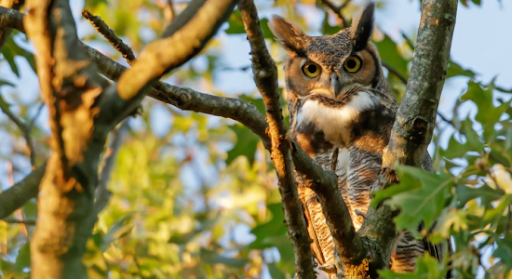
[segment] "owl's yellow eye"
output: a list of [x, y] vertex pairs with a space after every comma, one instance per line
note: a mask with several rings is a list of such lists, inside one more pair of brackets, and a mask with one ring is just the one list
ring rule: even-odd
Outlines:
[[361, 69], [362, 62], [360, 58], [356, 56], [351, 56], [345, 61], [344, 65], [344, 69], [348, 72], [351, 73], [354, 73]]
[[319, 65], [315, 63], [311, 62], [308, 62], [304, 64], [302, 68], [304, 74], [309, 77], [312, 78], [316, 77], [319, 75], [321, 70]]

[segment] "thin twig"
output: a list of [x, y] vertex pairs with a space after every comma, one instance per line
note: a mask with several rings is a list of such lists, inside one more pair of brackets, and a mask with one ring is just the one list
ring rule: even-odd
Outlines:
[[22, 134], [26, 142], [28, 148], [30, 161], [32, 169], [35, 169], [36, 165], [36, 159], [35, 149], [32, 138], [31, 134], [32, 126], [30, 123], [28, 125], [20, 119], [10, 110], [9, 106], [2, 97], [0, 94], [0, 110], [5, 113], [10, 120], [18, 127]]
[[173, 23], [172, 22], [176, 15], [176, 13], [173, 2], [172, 0], [167, 0], [166, 6], [164, 10], [164, 14], [167, 24]]
[[107, 40], [116, 50], [120, 52], [127, 62], [131, 65], [136, 59], [134, 54], [131, 48], [123, 42], [107, 24], [98, 16], [93, 15], [93, 14], [86, 10], [82, 10], [82, 14], [95, 28], [100, 34], [104, 36]]
[[37, 225], [35, 220], [25, 220], [7, 219], [0, 219], [2, 221], [11, 224], [19, 224], [25, 227], [25, 231], [26, 230], [28, 225], [33, 226]]
[[342, 27], [344, 28], [348, 27], [348, 23], [347, 19], [343, 16], [342, 11], [350, 2], [352, 0], [346, 0], [343, 4], [339, 6], [333, 3], [329, 0], [321, 0], [322, 3], [326, 6], [334, 13], [335, 13], [343, 25]]
[[116, 84], [109, 87], [104, 93], [98, 105], [100, 112], [96, 119], [95, 125], [103, 126], [110, 130], [123, 119], [128, 113], [132, 112], [144, 97], [151, 85], [166, 73], [184, 64], [201, 51], [232, 12], [237, 2], [236, 0], [218, 0], [214, 1], [198, 0], [192, 0], [185, 10], [165, 29], [161, 38], [150, 43], [137, 59], [130, 69], [124, 72]]
[[[10, 162], [7, 163], [8, 167], [8, 175], [10, 182], [11, 185], [14, 185], [13, 165], [11, 162]], [[24, 214], [22, 209], [20, 208], [18, 209], [17, 209], [15, 213], [21, 221], [24, 221]], [[22, 225], [22, 233], [26, 236], [28, 236], [28, 230], [26, 226]]]
[[388, 71], [390, 73], [394, 75], [405, 85], [407, 85], [407, 79], [400, 73], [395, 69], [388, 64], [384, 62], [382, 62], [382, 66], [386, 68]]

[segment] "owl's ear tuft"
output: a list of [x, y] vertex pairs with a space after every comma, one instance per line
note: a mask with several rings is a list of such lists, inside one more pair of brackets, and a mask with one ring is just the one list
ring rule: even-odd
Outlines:
[[306, 36], [302, 29], [296, 25], [292, 23], [277, 15], [273, 15], [271, 20], [268, 23], [269, 28], [277, 39], [279, 41], [285, 46], [287, 50], [299, 53], [304, 51], [303, 47], [304, 45], [304, 40]]
[[365, 48], [368, 43], [373, 32], [374, 20], [374, 15], [375, 5], [372, 1], [363, 7], [361, 11], [354, 16], [352, 23], [350, 34], [352, 39], [354, 51], [359, 51]]

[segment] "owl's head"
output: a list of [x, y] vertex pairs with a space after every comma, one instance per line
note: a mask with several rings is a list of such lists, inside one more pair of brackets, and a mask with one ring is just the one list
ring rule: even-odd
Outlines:
[[285, 65], [285, 71], [287, 91], [287, 100], [312, 96], [317, 96], [337, 102], [347, 101], [354, 92], [365, 90], [377, 90], [386, 88], [381, 67], [381, 62], [375, 47], [369, 41], [373, 31], [373, 18], [375, 5], [371, 3], [365, 6], [353, 19], [352, 27], [346, 28], [333, 35], [327, 36], [308, 36], [296, 25], [278, 16], [274, 16], [269, 23], [269, 27], [278, 40], [283, 44], [289, 55]]

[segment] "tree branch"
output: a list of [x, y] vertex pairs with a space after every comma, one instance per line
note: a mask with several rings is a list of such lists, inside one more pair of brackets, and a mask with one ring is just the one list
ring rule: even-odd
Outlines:
[[293, 147], [292, 152], [295, 166], [297, 171], [305, 177], [306, 186], [310, 187], [318, 196], [324, 208], [329, 209], [328, 211], [324, 210], [324, 214], [335, 244], [337, 250], [342, 261], [341, 265], [358, 265], [367, 256], [367, 248], [360, 237], [356, 232], [349, 212], [340, 192], [338, 186], [338, 179], [335, 173], [331, 171], [324, 171], [322, 167], [314, 162], [296, 143], [292, 143]]
[[97, 69], [84, 52], [75, 50], [80, 48], [75, 23], [67, 0], [45, 1], [32, 0], [28, 2], [29, 12], [25, 22], [29, 38], [33, 41], [37, 52], [36, 59], [39, 80], [43, 98], [48, 105], [50, 116], [50, 125], [52, 132], [51, 144], [53, 152], [49, 159], [41, 185], [42, 192], [38, 204], [38, 218], [36, 230], [31, 244], [32, 278], [58, 278], [71, 277], [79, 273], [82, 267], [81, 257], [85, 249], [85, 244], [94, 224], [92, 212], [92, 197], [97, 179], [97, 164], [89, 144], [92, 137], [95, 100], [102, 90], [101, 82], [98, 78]]
[[457, 1], [453, 0], [440, 1], [424, 0], [421, 21], [418, 33], [417, 46], [415, 50], [411, 72], [404, 97], [398, 110], [387, 151], [384, 155], [383, 162], [383, 167], [391, 167], [396, 163], [416, 166], [420, 166], [425, 156], [426, 149], [432, 137], [440, 95], [444, 84], [455, 22]]
[[[455, 22], [457, 5], [457, 0], [438, 1], [434, 0], [423, 0], [422, 15], [418, 35], [418, 40], [414, 55], [412, 68], [405, 94], [397, 113], [388, 147], [384, 152], [382, 167], [376, 188], [381, 189], [397, 182], [397, 179], [392, 169], [395, 164], [404, 164], [420, 167], [425, 157], [426, 149], [432, 137], [440, 95], [444, 84]], [[396, 229], [392, 220], [399, 212], [394, 212], [387, 206], [382, 204], [374, 208], [370, 208], [360, 232], [364, 235], [375, 236], [384, 255], [389, 258], [391, 242], [396, 238]]]
[[284, 123], [277, 81], [277, 70], [275, 64], [267, 50], [254, 3], [250, 0], [242, 0], [240, 7], [241, 15], [251, 48], [252, 60], [252, 66], [255, 83], [263, 98], [264, 103], [267, 109], [267, 115], [266, 120], [269, 126], [268, 131], [271, 141], [271, 158], [277, 173], [285, 218], [288, 229], [288, 233], [294, 247], [298, 278], [315, 278], [312, 256], [310, 246], [311, 240], [308, 235], [306, 222], [304, 218], [302, 206], [298, 196], [297, 187], [294, 175], [294, 169], [290, 149], [290, 142], [286, 136], [287, 130]]
[[5, 222], [9, 224], [14, 224], [29, 225], [33, 226], [37, 223], [36, 222], [35, 220], [25, 220], [7, 219], [2, 219], [1, 221]]
[[[4, 9], [5, 8], [11, 8], [16, 11], [20, 9], [24, 5], [25, 1], [26, 0], [0, 0], [0, 8]], [[12, 31], [12, 28], [10, 27], [5, 26], [3, 22], [0, 22], [0, 24], [2, 27], [0, 31], [0, 50], [2, 49], [7, 39], [10, 35]], [[9, 17], [6, 19], [9, 20]]]
[[[241, 123], [250, 129], [261, 138], [267, 149], [271, 150], [270, 139], [269, 135], [265, 132], [268, 127], [263, 115], [252, 105], [235, 98], [225, 98], [198, 92], [188, 88], [182, 88], [170, 85], [160, 82], [156, 82], [150, 89], [148, 95], [163, 102], [171, 104], [183, 110], [188, 110], [230, 118]], [[332, 180], [332, 172], [326, 172], [318, 165], [307, 156], [299, 155], [304, 153], [297, 145], [293, 151], [293, 159], [296, 166], [310, 181], [315, 182], [315, 179], [322, 182], [315, 185], [332, 185], [326, 181]], [[98, 52], [94, 49], [83, 44], [88, 54], [97, 64], [101, 72], [110, 79], [116, 81], [127, 68]], [[346, 208], [342, 200], [338, 202], [336, 196], [325, 196], [325, 202], [329, 208], [342, 208], [335, 211], [342, 214]], [[361, 240], [357, 235], [348, 239], [355, 239], [354, 242], [349, 244], [353, 247], [358, 247]], [[343, 222], [341, 221], [333, 218], [330, 222]], [[335, 227], [347, 225], [343, 223], [340, 225], [332, 225]], [[344, 231], [351, 232], [351, 228], [346, 228]], [[332, 234], [341, 234], [341, 230]], [[306, 242], [308, 251], [310, 242]], [[357, 261], [357, 253], [353, 258]], [[311, 183], [312, 187], [317, 187]], [[367, 243], [363, 238], [363, 243]], [[366, 245], [362, 249], [370, 246]], [[367, 251], [370, 253], [375, 251]], [[335, 237], [341, 239], [341, 237]]]
[[10, 110], [9, 105], [3, 98], [0, 94], [0, 110], [7, 115], [7, 116], [18, 128], [22, 133], [22, 134], [25, 139], [29, 152], [29, 156], [32, 169], [36, 168], [36, 155], [31, 133], [33, 125], [29, 125], [33, 122], [31, 122], [27, 125], [26, 123], [21, 120]]
[[7, 217], [31, 199], [37, 196], [39, 189], [39, 185], [44, 174], [46, 169], [46, 162], [34, 170], [22, 180], [0, 194], [0, 219], [3, 219]]
[[342, 27], [345, 28], [349, 26], [348, 23], [347, 19], [343, 16], [342, 11], [351, 1], [352, 0], [345, 0], [345, 2], [339, 6], [336, 5], [329, 0], [321, 0], [322, 3], [326, 6], [335, 14], [336, 14], [339, 19], [343, 25]]
[[173, 2], [172, 0], [167, 0], [166, 3], [165, 9], [164, 10], [164, 14], [165, 18], [169, 25], [172, 22], [176, 16], [176, 13]]
[[97, 119], [110, 128], [125, 117], [127, 113], [131, 112], [144, 96], [151, 83], [157, 80], [165, 73], [180, 66], [202, 50], [205, 45], [231, 13], [237, 1], [233, 0], [219, 0], [215, 1], [193, 0], [188, 6], [172, 23], [164, 32], [163, 38], [150, 43], [131, 68], [124, 72], [115, 86], [111, 86], [102, 96], [99, 104], [100, 113]]
[[100, 34], [104, 36], [107, 40], [116, 50], [120, 52], [127, 62], [131, 65], [136, 59], [134, 54], [131, 48], [123, 42], [120, 38], [116, 36], [115, 32], [99, 17], [92, 14], [88, 10], [83, 10], [82, 14], [95, 28]]

